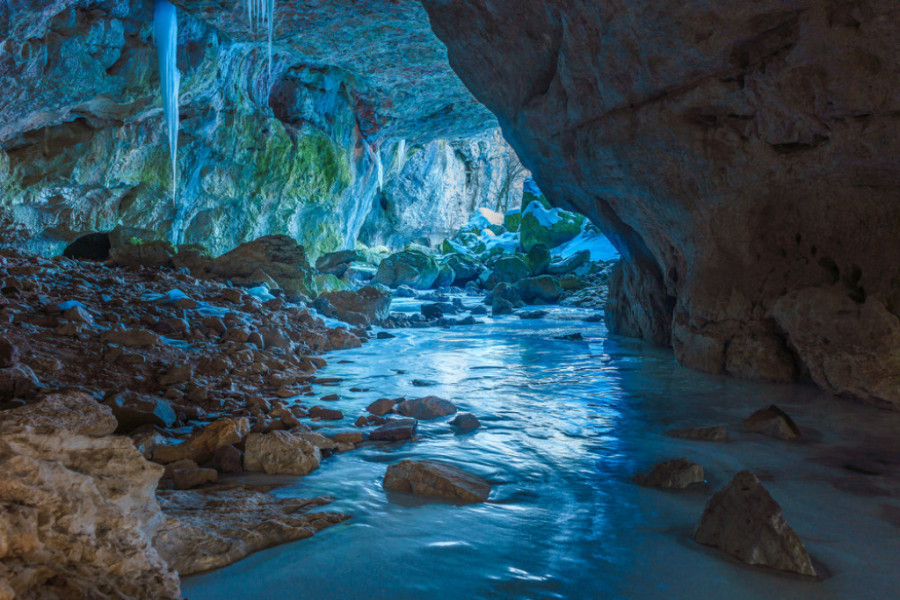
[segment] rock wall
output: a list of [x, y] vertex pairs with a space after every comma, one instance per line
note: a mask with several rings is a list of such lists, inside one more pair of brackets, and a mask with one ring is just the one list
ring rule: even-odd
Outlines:
[[785, 382], [809, 376], [823, 388], [895, 408], [900, 406], [900, 269], [895, 258], [900, 248], [900, 98], [895, 89], [900, 76], [900, 22], [893, 0], [762, 0], [752, 3], [609, 1], [587, 3], [541, 0], [524, 4], [493, 0], [423, 0], [436, 33], [447, 45], [452, 66], [475, 95], [497, 115], [505, 134], [552, 202], [582, 211], [602, 227], [626, 259], [610, 290], [609, 323], [620, 332], [672, 344], [681, 363], [709, 372]]
[[[152, 3], [135, 0], [105, 0], [88, 5], [74, 0], [22, 0], [0, 17], [0, 83], [5, 89], [0, 107], [0, 224], [7, 242], [20, 242], [49, 254], [83, 232], [109, 229], [118, 224], [157, 230], [160, 236], [181, 243], [199, 243], [218, 254], [264, 234], [288, 234], [309, 247], [313, 255], [354, 245], [370, 211], [367, 239], [405, 243], [385, 227], [415, 231], [415, 237], [433, 238], [457, 223], [460, 211], [489, 198], [501, 187], [496, 172], [522, 169], [503, 137], [485, 132], [497, 127], [492, 116], [471, 97], [446, 64], [446, 53], [428, 28], [422, 6], [388, 8], [384, 27], [369, 19], [348, 20], [339, 41], [334, 41], [331, 19], [347, 8], [279, 3], [276, 19], [280, 31], [270, 72], [262, 33], [248, 30], [241, 2], [228, 11], [199, 2], [180, 2], [178, 67], [182, 75], [177, 189], [173, 198], [160, 97], [157, 60], [151, 37]], [[465, 207], [431, 215], [381, 208], [382, 191], [392, 207], [407, 207], [425, 197], [431, 203]], [[398, 78], [414, 76], [429, 72], [412, 95]], [[405, 62], [388, 62], [387, 50], [406, 56]], [[444, 155], [424, 168], [419, 156]], [[290, 27], [303, 28], [303, 37], [288, 34]], [[398, 37], [405, 27], [409, 40]]]

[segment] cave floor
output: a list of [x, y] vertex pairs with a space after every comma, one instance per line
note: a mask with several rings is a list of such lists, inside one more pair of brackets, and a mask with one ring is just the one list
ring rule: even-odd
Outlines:
[[[354, 415], [378, 397], [439, 395], [479, 417], [483, 427], [470, 434], [454, 434], [446, 418], [420, 422], [418, 441], [388, 446], [368, 445], [335, 457], [306, 478], [281, 478], [277, 495], [305, 497], [327, 494], [338, 498], [328, 509], [350, 513], [353, 518], [312, 538], [257, 553], [225, 569], [183, 580], [183, 593], [192, 600], [242, 598], [609, 598], [889, 598], [900, 588], [900, 455], [897, 451], [900, 416], [829, 396], [809, 386], [760, 384], [701, 374], [676, 365], [671, 353], [637, 342], [608, 336], [603, 324], [583, 321], [592, 311], [550, 306], [546, 319], [522, 320], [512, 315], [465, 328], [393, 330], [397, 337], [333, 355], [320, 376], [344, 378], [339, 387], [323, 387], [319, 392], [342, 394], [335, 407]], [[744, 468], [754, 471], [783, 509], [787, 520], [806, 545], [822, 578], [817, 580], [741, 565], [715, 550], [698, 545], [690, 537], [709, 496]], [[490, 502], [462, 507], [386, 494], [380, 485], [386, 466], [406, 458], [444, 460], [480, 475], [495, 484]], [[641, 488], [630, 482], [630, 477], [660, 461], [683, 456], [704, 466], [708, 482], [680, 492]], [[742, 430], [741, 419], [774, 402], [792, 415], [806, 437], [802, 442], [785, 442]], [[701, 442], [667, 437], [666, 428], [727, 424], [729, 441]], [[560, 341], [554, 336], [582, 332], [584, 341]], [[428, 388], [412, 385], [413, 378], [432, 383]]]

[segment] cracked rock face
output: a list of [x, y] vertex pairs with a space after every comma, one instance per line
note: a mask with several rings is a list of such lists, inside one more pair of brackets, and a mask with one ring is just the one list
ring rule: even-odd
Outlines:
[[770, 0], [748, 3], [634, 1], [573, 4], [559, 0], [513, 3], [498, 0], [423, 0], [437, 34], [448, 46], [451, 64], [472, 92], [496, 114], [506, 135], [551, 202], [579, 209], [602, 227], [626, 259], [613, 277], [607, 316], [616, 331], [673, 346], [681, 363], [704, 371], [785, 382], [809, 375], [824, 388], [892, 407], [900, 405], [900, 387], [883, 381], [886, 373], [896, 373], [900, 303], [900, 275], [897, 264], [900, 180], [896, 161], [900, 151], [900, 96], [895, 92], [900, 69], [896, 45], [900, 30], [894, 1]]

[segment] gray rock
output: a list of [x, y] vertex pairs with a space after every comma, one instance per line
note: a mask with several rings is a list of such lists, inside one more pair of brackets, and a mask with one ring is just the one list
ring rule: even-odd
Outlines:
[[688, 461], [684, 457], [657, 464], [648, 474], [636, 474], [632, 480], [639, 485], [651, 487], [682, 489], [694, 484], [702, 483], [704, 479], [704, 471], [702, 466]]
[[751, 471], [741, 471], [726, 487], [714, 494], [707, 504], [693, 538], [701, 544], [715, 547], [748, 564], [768, 566], [777, 569], [812, 576], [816, 575], [810, 557], [799, 537], [784, 519], [781, 508]]

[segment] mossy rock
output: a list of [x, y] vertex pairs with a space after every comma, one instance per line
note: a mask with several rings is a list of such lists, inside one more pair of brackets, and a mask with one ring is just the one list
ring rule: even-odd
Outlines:
[[504, 214], [504, 226], [508, 231], [517, 232], [520, 230], [521, 218], [521, 209], [513, 209]]
[[439, 267], [433, 257], [418, 250], [405, 250], [392, 255], [380, 262], [375, 278], [375, 282], [393, 288], [403, 285], [407, 285], [415, 289], [430, 289], [439, 275]]

